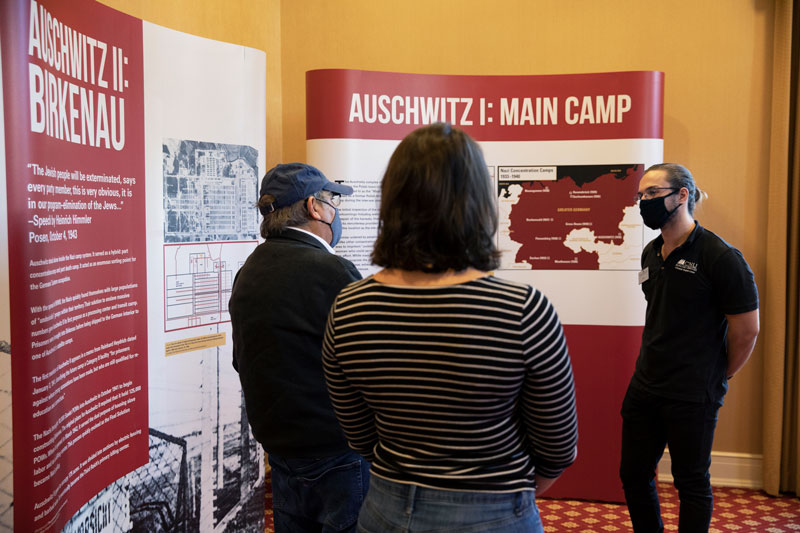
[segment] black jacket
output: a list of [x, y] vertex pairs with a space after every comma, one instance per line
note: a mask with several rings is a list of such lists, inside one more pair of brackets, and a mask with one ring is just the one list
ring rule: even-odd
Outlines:
[[239, 373], [249, 422], [256, 438], [267, 452], [286, 457], [325, 457], [345, 453], [349, 449], [333, 412], [325, 384], [321, 363], [321, 345], [328, 313], [336, 296], [345, 285], [362, 277], [351, 261], [330, 253], [317, 240], [302, 232], [288, 229], [280, 235], [268, 239], [254, 250], [236, 275], [229, 304], [233, 342], [233, 365]]

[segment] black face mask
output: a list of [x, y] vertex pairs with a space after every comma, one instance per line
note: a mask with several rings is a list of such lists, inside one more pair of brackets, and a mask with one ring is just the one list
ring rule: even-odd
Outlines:
[[682, 204], [680, 204], [670, 211], [665, 207], [665, 199], [679, 192], [680, 188], [664, 196], [645, 200], [643, 199], [639, 201], [640, 213], [645, 225], [654, 230], [661, 229]]

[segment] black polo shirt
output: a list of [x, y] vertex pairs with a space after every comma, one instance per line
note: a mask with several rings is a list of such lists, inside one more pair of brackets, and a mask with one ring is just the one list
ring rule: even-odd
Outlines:
[[675, 399], [693, 401], [720, 401], [727, 390], [726, 314], [740, 314], [758, 309], [758, 295], [752, 271], [740, 252], [715, 234], [697, 224], [684, 243], [663, 260], [661, 254], [663, 239], [660, 235], [646, 246], [642, 255], [642, 288], [647, 301], [646, 318], [641, 347], [632, 383], [654, 394]]

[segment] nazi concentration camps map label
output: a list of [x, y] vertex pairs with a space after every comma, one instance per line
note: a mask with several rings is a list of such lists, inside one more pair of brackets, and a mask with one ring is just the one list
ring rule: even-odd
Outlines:
[[642, 244], [642, 228], [635, 197], [643, 171], [642, 164], [618, 165], [544, 166], [497, 166], [497, 177], [499, 218], [498, 245], [502, 253], [501, 269], [517, 269], [638, 270]]

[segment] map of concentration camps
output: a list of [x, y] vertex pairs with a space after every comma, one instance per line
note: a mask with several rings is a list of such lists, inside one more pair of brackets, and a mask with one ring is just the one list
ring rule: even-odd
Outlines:
[[501, 269], [574, 270], [639, 270], [643, 236], [641, 220], [635, 198], [643, 171], [643, 165], [637, 164], [619, 165], [547, 166], [497, 166], [499, 219], [498, 246], [502, 253]]

